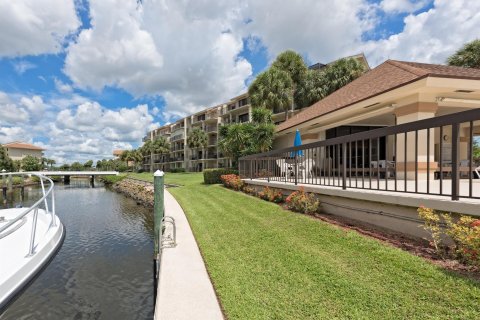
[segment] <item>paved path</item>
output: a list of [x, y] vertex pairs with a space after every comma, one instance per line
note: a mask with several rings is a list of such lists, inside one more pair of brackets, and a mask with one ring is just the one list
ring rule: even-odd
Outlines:
[[209, 320], [224, 319], [216, 296], [208, 275], [201, 255], [183, 210], [171, 194], [165, 189], [165, 209], [166, 215], [171, 216], [175, 219], [177, 230], [177, 247], [164, 249], [161, 261], [159, 285], [156, 304], [155, 319], [168, 320], [196, 319], [201, 320]]

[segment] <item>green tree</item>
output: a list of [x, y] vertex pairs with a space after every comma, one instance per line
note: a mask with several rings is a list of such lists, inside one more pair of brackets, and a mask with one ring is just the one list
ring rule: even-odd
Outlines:
[[271, 149], [273, 142], [275, 126], [272, 120], [272, 111], [265, 108], [255, 108], [252, 112], [252, 123], [238, 123], [222, 126], [219, 131], [220, 137], [219, 144], [219, 149], [226, 155], [233, 159], [234, 166], [236, 166], [238, 162], [238, 158], [242, 156], [261, 152], [265, 152]]
[[480, 164], [480, 144], [479, 140], [474, 139], [473, 142], [473, 162], [477, 163], [475, 164]]
[[288, 116], [288, 111], [293, 103], [293, 95], [294, 85], [291, 78], [287, 72], [276, 68], [269, 68], [267, 71], [260, 73], [250, 85], [248, 91], [252, 107], [255, 108], [267, 108], [271, 110], [284, 110], [286, 119]]
[[54, 159], [47, 159], [47, 165], [51, 166], [50, 167], [50, 171], [51, 170], [53, 169], [53, 165], [57, 163], [56, 162]]
[[87, 161], [83, 164], [84, 169], [85, 168], [92, 168], [93, 164], [93, 160], [89, 160]]
[[190, 133], [187, 138], [187, 144], [189, 148], [195, 149], [204, 148], [207, 146], [208, 142], [208, 136], [206, 132], [202, 130], [198, 127], [194, 127]]
[[277, 56], [275, 60], [272, 64], [272, 68], [276, 68], [283, 71], [287, 72], [293, 82], [294, 89], [300, 85], [303, 81], [308, 69], [302, 57], [296, 51], [288, 50], [281, 53]]
[[13, 171], [14, 169], [14, 164], [12, 160], [8, 155], [6, 150], [1, 144], [0, 147], [0, 170]]
[[70, 166], [70, 170], [73, 171], [82, 171], [84, 167], [83, 166], [80, 162], [73, 162]]
[[155, 154], [160, 154], [169, 153], [170, 151], [170, 144], [165, 137], [160, 136], [155, 139], [152, 144], [152, 152]]
[[477, 39], [467, 43], [454, 54], [447, 59], [447, 63], [451, 66], [455, 66], [471, 68], [480, 68], [480, 40]]
[[70, 169], [70, 165], [68, 164], [63, 164], [60, 166], [60, 170], [63, 171], [68, 171]]
[[21, 166], [24, 171], [38, 171], [42, 169], [41, 160], [40, 160], [37, 158], [30, 155], [26, 155], [21, 161], [22, 161]]
[[350, 58], [345, 58], [336, 61], [320, 70], [308, 70], [301, 84], [296, 92], [296, 101], [298, 106], [302, 108], [307, 107], [331, 94], [332, 93], [351, 82], [366, 72], [366, 66], [356, 59]]

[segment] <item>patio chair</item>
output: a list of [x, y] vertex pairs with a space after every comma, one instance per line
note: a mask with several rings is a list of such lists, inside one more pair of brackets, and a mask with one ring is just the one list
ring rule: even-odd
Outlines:
[[305, 178], [303, 177], [312, 178], [313, 176], [313, 168], [315, 164], [314, 160], [310, 158], [307, 158], [298, 164], [298, 174], [301, 179]]
[[288, 176], [292, 171], [293, 170], [290, 164], [287, 163], [285, 159], [277, 159], [275, 163], [279, 166], [282, 178], [284, 175], [287, 179]]

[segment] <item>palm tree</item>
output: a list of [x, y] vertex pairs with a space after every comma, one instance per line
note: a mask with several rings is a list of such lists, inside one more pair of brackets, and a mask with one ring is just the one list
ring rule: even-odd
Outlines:
[[447, 64], [453, 66], [457, 66], [471, 68], [480, 68], [480, 40], [476, 39], [466, 44], [454, 54], [447, 59]]
[[53, 169], [53, 165], [57, 163], [56, 162], [54, 159], [48, 159], [47, 163], [50, 167], [50, 171], [51, 170]]
[[219, 149], [227, 156], [232, 158], [235, 167], [238, 162], [238, 158], [245, 155], [268, 151], [272, 147], [274, 136], [275, 126], [272, 120], [272, 112], [265, 108], [255, 108], [252, 112], [252, 122], [248, 123], [232, 124], [220, 127], [219, 134], [220, 134]]
[[354, 80], [366, 72], [365, 65], [353, 58], [344, 58], [333, 63], [320, 70], [308, 70], [304, 78], [302, 83], [296, 92], [296, 96], [295, 98], [300, 107], [306, 107], [320, 100]]
[[293, 104], [293, 92], [294, 88], [292, 79], [287, 72], [276, 68], [271, 68], [266, 71], [259, 74], [249, 87], [248, 91], [252, 107], [257, 108], [267, 108], [273, 110], [277, 108], [285, 112], [285, 116], [287, 119], [289, 107]]
[[170, 152], [170, 144], [165, 137], [160, 136], [155, 139], [152, 144], [152, 152], [155, 154], [162, 154]]
[[204, 148], [207, 146], [208, 142], [208, 137], [205, 131], [204, 131], [197, 127], [194, 127], [190, 133], [187, 138], [187, 144], [189, 148], [195, 149]]

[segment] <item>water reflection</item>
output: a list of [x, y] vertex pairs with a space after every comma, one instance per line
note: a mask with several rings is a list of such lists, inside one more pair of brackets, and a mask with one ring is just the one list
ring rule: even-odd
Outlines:
[[[52, 262], [24, 293], [0, 316], [1, 320], [12, 319], [151, 319], [153, 306], [151, 269], [153, 246], [153, 219], [151, 211], [138, 205], [132, 200], [102, 187], [91, 188], [88, 181], [72, 181], [69, 186], [55, 184], [57, 212], [67, 231], [65, 241], [61, 249]], [[24, 206], [33, 203], [42, 192], [37, 187], [29, 187], [25, 193]], [[20, 195], [17, 189], [7, 202], [6, 206], [13, 207], [19, 202]]]

